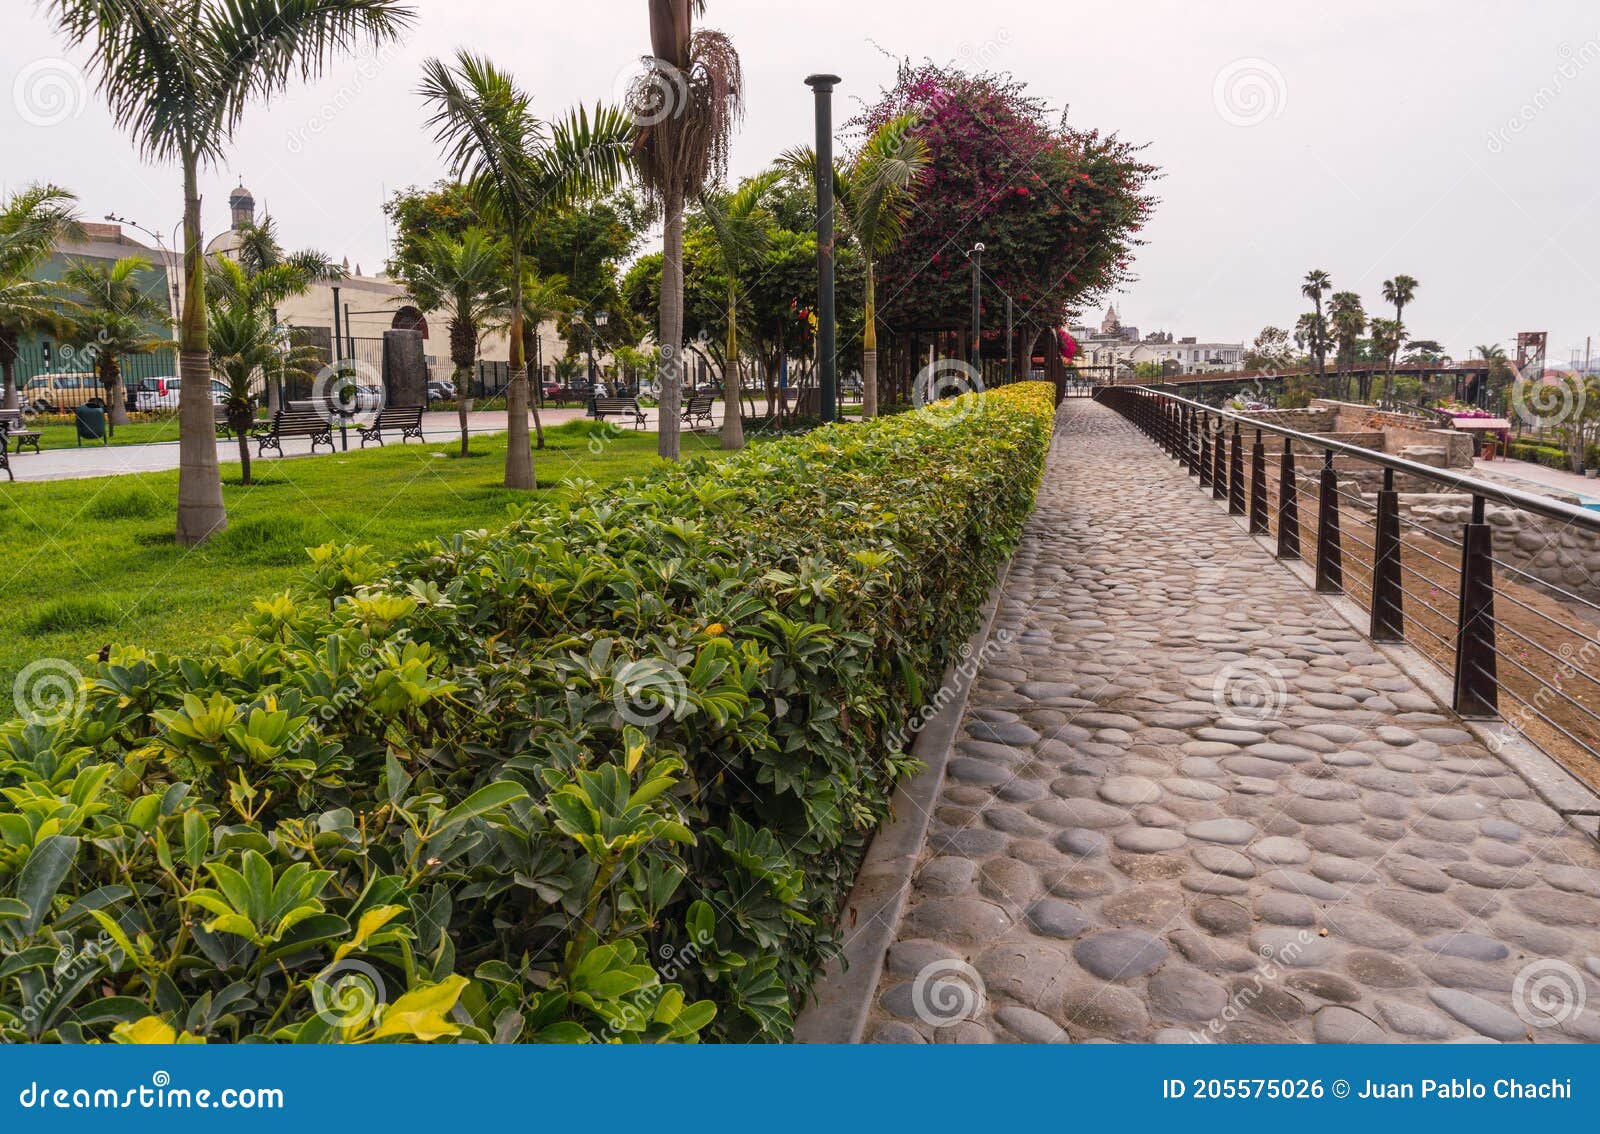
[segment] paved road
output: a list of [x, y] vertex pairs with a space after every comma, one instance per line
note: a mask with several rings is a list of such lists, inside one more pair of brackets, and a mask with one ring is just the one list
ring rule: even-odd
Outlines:
[[879, 1042], [1233, 1041], [1237, 1042], [1600, 1041], [1600, 847], [1567, 825], [1496, 757], [1195, 491], [1166, 459], [1109, 409], [1068, 402], [1037, 511], [1017, 555], [995, 630], [1006, 639], [978, 677], [866, 1035]]
[[[12, 455], [11, 464], [17, 481], [50, 481], [168, 470], [178, 468], [178, 445], [176, 441], [141, 445], [97, 446], [86, 444], [81, 448], [46, 450], [38, 455], [30, 451]], [[454, 411], [424, 414], [424, 434], [431, 443], [459, 438], [459, 421]], [[505, 432], [506, 420], [504, 411], [482, 411], [469, 414], [469, 433], [480, 435]], [[541, 421], [547, 427], [585, 418], [582, 407], [551, 408], [541, 411]], [[284, 441], [285, 460], [310, 456], [310, 442], [304, 438], [291, 438]], [[219, 440], [218, 455], [222, 463], [238, 461], [236, 441]], [[658, 419], [656, 410], [647, 408], [645, 429], [654, 431]], [[360, 447], [360, 436], [353, 428], [349, 434], [352, 451]], [[715, 424], [721, 426], [721, 403], [714, 410]], [[326, 447], [319, 454], [327, 455]]]

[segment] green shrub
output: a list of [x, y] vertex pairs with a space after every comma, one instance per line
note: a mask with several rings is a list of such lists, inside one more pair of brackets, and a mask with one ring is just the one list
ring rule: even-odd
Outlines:
[[1029, 384], [754, 447], [718, 466], [692, 461], [603, 492], [581, 485], [564, 503], [533, 505], [501, 531], [462, 534], [384, 566], [360, 548], [318, 548], [302, 589], [261, 602], [234, 635], [184, 659], [120, 649], [86, 679], [18, 697], [36, 715], [0, 729], [0, 1039], [380, 1041], [464, 1038], [510, 1042], [782, 1040], [822, 961], [834, 952], [838, 910], [897, 781], [915, 767], [897, 741], [955, 655], [1031, 509], [1053, 418], [1049, 386]]

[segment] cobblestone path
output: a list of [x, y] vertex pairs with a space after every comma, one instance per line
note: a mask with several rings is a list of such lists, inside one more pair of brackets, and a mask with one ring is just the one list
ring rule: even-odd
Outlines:
[[1232, 524], [1124, 420], [1096, 404], [1067, 403], [1037, 511], [1017, 553], [991, 646], [973, 692], [865, 1034], [876, 1042], [1156, 1041], [1283, 1042], [1503, 1041], [1600, 1042], [1600, 847], [1569, 826], [1451, 716]]

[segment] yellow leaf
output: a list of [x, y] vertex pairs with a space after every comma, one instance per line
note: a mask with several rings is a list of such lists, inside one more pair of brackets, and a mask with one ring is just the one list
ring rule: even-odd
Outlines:
[[177, 1042], [177, 1031], [158, 1016], [151, 1015], [134, 1022], [125, 1022], [117, 1025], [113, 1030], [113, 1038], [122, 1043], [150, 1045], [170, 1045]]
[[395, 917], [406, 912], [405, 907], [399, 906], [381, 906], [370, 910], [363, 914], [359, 920], [355, 936], [336, 950], [334, 960], [338, 961], [364, 946], [370, 937]]
[[642, 731], [632, 725], [624, 727], [623, 736], [625, 748], [625, 771], [631, 775], [641, 762], [647, 743], [647, 739]]
[[467, 979], [459, 975], [452, 975], [440, 983], [420, 986], [406, 993], [386, 1009], [381, 1022], [369, 1038], [373, 1040], [401, 1036], [413, 1037], [426, 1042], [440, 1037], [459, 1034], [461, 1028], [444, 1017], [453, 1008], [467, 984]]

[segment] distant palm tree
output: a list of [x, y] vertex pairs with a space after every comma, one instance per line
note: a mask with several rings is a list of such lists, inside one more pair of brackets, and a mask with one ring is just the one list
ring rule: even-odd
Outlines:
[[195, 545], [226, 526], [211, 399], [203, 243], [198, 180], [200, 167], [220, 160], [249, 102], [284, 90], [293, 78], [316, 78], [334, 58], [366, 42], [375, 45], [394, 38], [412, 20], [413, 10], [396, 0], [48, 0], [59, 27], [70, 43], [90, 47], [90, 63], [114, 119], [134, 136], [146, 158], [177, 162], [182, 169], [185, 285], [180, 320], [180, 463], [177, 537], [180, 544]]
[[[265, 214], [260, 222], [245, 225], [235, 230], [236, 244], [228, 255], [243, 268], [247, 277], [263, 281], [255, 289], [270, 310], [272, 321], [277, 324], [277, 307], [287, 299], [304, 294], [316, 284], [337, 281], [345, 275], [344, 268], [325, 252], [315, 249], [286, 252], [277, 237], [275, 220]], [[279, 383], [268, 382], [265, 403], [270, 414], [278, 409]], [[208, 275], [208, 289], [215, 279]]]
[[138, 277], [152, 269], [152, 262], [141, 256], [127, 256], [114, 261], [73, 259], [59, 280], [63, 295], [63, 313], [68, 322], [66, 339], [92, 356], [95, 371], [106, 394], [110, 421], [115, 425], [127, 424], [126, 399], [121, 380], [121, 358], [149, 354], [172, 345], [168, 337], [151, 332], [153, 327], [166, 327], [170, 316], [169, 299], [164, 279], [154, 293]]
[[1496, 344], [1482, 344], [1475, 348], [1479, 357], [1488, 362], [1488, 371], [1483, 380], [1482, 385], [1477, 388], [1478, 397], [1472, 400], [1481, 405], [1485, 403], [1487, 395], [1497, 390], [1502, 386], [1509, 371], [1507, 355], [1503, 347]]
[[685, 202], [720, 180], [726, 171], [733, 133], [743, 111], [744, 82], [739, 56], [730, 39], [719, 30], [693, 30], [693, 17], [704, 13], [704, 0], [648, 0], [653, 59], [630, 93], [629, 106], [640, 125], [633, 153], [648, 204], [660, 208], [663, 216], [663, 257], [658, 329], [660, 420], [658, 450], [661, 456], [675, 461], [680, 455], [679, 419], [683, 368], [683, 235]]
[[[579, 301], [569, 294], [567, 277], [559, 274], [542, 276], [530, 265], [524, 274], [522, 290], [523, 344], [525, 358], [533, 350], [535, 336], [541, 326], [574, 309]], [[535, 397], [531, 403], [536, 448], [544, 450], [545, 444], [539, 407], [539, 398]]]
[[253, 484], [249, 443], [261, 394], [272, 376], [311, 373], [321, 356], [314, 347], [291, 345], [267, 306], [251, 300], [243, 268], [230, 260], [222, 259], [218, 270], [236, 286], [210, 297], [207, 324], [209, 354], [212, 370], [227, 387], [222, 403], [229, 428], [237, 441], [243, 485]]
[[1385, 376], [1380, 404], [1387, 406], [1390, 402], [1394, 381], [1393, 359], [1398, 350], [1402, 337], [1400, 321], [1383, 318], [1373, 318], [1370, 322], [1370, 334], [1374, 359], [1390, 359], [1389, 371]]
[[38, 266], [48, 258], [62, 239], [81, 239], [83, 232], [77, 216], [74, 194], [56, 185], [40, 183], [16, 191], [0, 203], [0, 371], [3, 375], [4, 409], [17, 409], [20, 403], [15, 374], [22, 335], [43, 328], [58, 328], [61, 319], [56, 286], [33, 276]]
[[747, 180], [734, 190], [713, 190], [701, 194], [701, 213], [712, 240], [708, 246], [710, 267], [724, 280], [727, 327], [723, 387], [724, 417], [721, 433], [721, 448], [734, 451], [744, 446], [742, 423], [742, 383], [739, 366], [738, 323], [740, 302], [744, 280], [769, 247], [774, 221], [763, 200], [783, 175], [775, 170]]
[[399, 278], [413, 301], [424, 311], [448, 311], [450, 351], [461, 439], [460, 456], [469, 456], [468, 403], [471, 377], [484, 331], [508, 305], [505, 297], [508, 250], [506, 243], [478, 226], [468, 228], [458, 240], [447, 233], [434, 233], [417, 241], [414, 256], [406, 257], [397, 266]]
[[[1343, 375], [1341, 383], [1342, 396], [1349, 397], [1348, 369], [1357, 361], [1359, 342], [1367, 327], [1367, 317], [1359, 294], [1352, 291], [1339, 291], [1330, 296], [1328, 318], [1336, 350], [1336, 364]], [[1366, 385], [1364, 382], [1361, 393], [1362, 400], [1366, 399]]]
[[[920, 120], [915, 113], [907, 113], [886, 121], [871, 134], [851, 160], [837, 164], [835, 180], [836, 207], [845, 232], [857, 242], [865, 262], [865, 287], [863, 341], [863, 419], [875, 417], [878, 405], [877, 372], [876, 263], [899, 243], [916, 182], [930, 160], [926, 144], [913, 133]], [[783, 154], [779, 164], [815, 181], [816, 152], [808, 147]]]
[[596, 105], [592, 116], [581, 108], [553, 126], [532, 115], [530, 97], [488, 59], [462, 50], [453, 68], [437, 58], [426, 61], [421, 93], [434, 110], [430, 121], [445, 152], [451, 175], [464, 182], [480, 216], [506, 239], [509, 250], [507, 280], [509, 355], [507, 397], [508, 429], [505, 487], [530, 490], [536, 487], [528, 429], [530, 401], [520, 296], [523, 277], [523, 251], [529, 231], [541, 217], [585, 197], [610, 190], [623, 178], [634, 136], [633, 124], [620, 111]]
[[1394, 320], [1396, 337], [1393, 349], [1388, 357], [1392, 374], [1398, 352], [1405, 340], [1405, 328], [1403, 320], [1404, 309], [1412, 300], [1419, 285], [1419, 281], [1407, 275], [1398, 275], [1383, 284], [1382, 293], [1384, 300], [1394, 306], [1395, 312]]
[[1323, 295], [1332, 286], [1330, 274], [1323, 270], [1317, 269], [1308, 272], [1301, 287], [1302, 295], [1312, 300], [1314, 305], [1313, 320], [1310, 331], [1308, 347], [1317, 367], [1319, 391], [1323, 391], [1327, 342], [1327, 324], [1324, 317], [1322, 301]]

